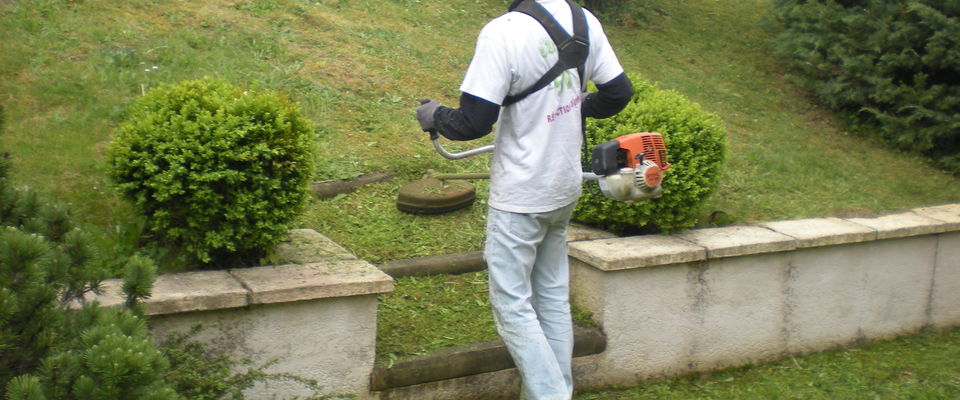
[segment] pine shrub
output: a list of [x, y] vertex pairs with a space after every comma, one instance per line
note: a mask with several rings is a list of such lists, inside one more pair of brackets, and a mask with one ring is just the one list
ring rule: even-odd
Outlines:
[[119, 191], [148, 221], [149, 229], [166, 241], [187, 251], [203, 263], [221, 264], [240, 255], [257, 255], [282, 239], [304, 206], [309, 194], [308, 181], [312, 174], [314, 131], [310, 122], [302, 116], [297, 106], [276, 93], [244, 91], [221, 80], [203, 79], [153, 89], [133, 104], [127, 119], [121, 126], [108, 151], [109, 172]]
[[11, 400], [35, 398], [39, 385], [45, 399], [107, 400], [124, 399], [174, 400], [181, 398], [164, 379], [169, 368], [169, 363], [147, 332], [145, 319], [124, 308], [108, 309], [99, 308], [95, 302], [84, 306], [81, 311], [72, 315], [60, 334], [60, 340], [52, 351], [43, 361], [34, 381], [29, 384], [12, 385], [8, 391]]
[[717, 187], [725, 158], [726, 136], [718, 117], [708, 113], [676, 92], [663, 90], [637, 75], [630, 75], [636, 93], [623, 111], [608, 119], [588, 120], [586, 129], [590, 148], [619, 136], [639, 132], [657, 132], [663, 134], [671, 168], [664, 174], [662, 198], [631, 203], [606, 199], [593, 182], [587, 186], [575, 212], [574, 219], [616, 232], [660, 231], [673, 232], [694, 226], [697, 222], [699, 207], [708, 196]]
[[48, 327], [63, 326], [64, 316], [56, 310], [57, 286], [47, 284], [49, 267], [51, 261], [49, 245], [38, 235], [25, 233], [11, 227], [2, 227], [0, 233], [0, 357], [3, 361], [4, 367], [0, 372], [0, 385], [4, 385], [7, 381], [20, 374], [34, 371], [39, 365], [40, 361], [50, 351], [56, 340], [56, 331]]
[[830, 107], [848, 116], [859, 131], [874, 131], [878, 137], [899, 148], [918, 152], [931, 158], [955, 174], [960, 174], [960, 2], [933, 0], [869, 0], [847, 1], [821, 0], [780, 0], [776, 3], [778, 16], [786, 29], [777, 39], [779, 52], [791, 58], [804, 77], [804, 82]]
[[[103, 279], [113, 276], [112, 263], [100, 255], [91, 234], [73, 225], [65, 208], [43, 202], [31, 191], [14, 188], [7, 176], [9, 169], [8, 155], [0, 156], [0, 358], [4, 366], [0, 370], [0, 393], [13, 400], [70, 399], [175, 399], [180, 398], [164, 380], [169, 364], [147, 334], [145, 323], [137, 308], [102, 309], [94, 303], [85, 304], [79, 311], [66, 311], [70, 303], [81, 304], [85, 294], [97, 290]], [[128, 289], [128, 304], [135, 305], [149, 294], [155, 268], [149, 259], [133, 257], [128, 260], [124, 287]]]

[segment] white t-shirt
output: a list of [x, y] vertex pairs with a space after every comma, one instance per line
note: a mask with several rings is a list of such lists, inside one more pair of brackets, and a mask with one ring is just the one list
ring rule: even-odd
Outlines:
[[[580, 195], [582, 186], [581, 147], [581, 83], [574, 67], [564, 72], [554, 82], [517, 103], [501, 109], [497, 127], [492, 161], [489, 205], [499, 210], [520, 213], [539, 213], [552, 211], [573, 203]], [[520, 12], [509, 12], [489, 22], [479, 34], [474, 57], [468, 69], [460, 90], [499, 105], [507, 95], [517, 94], [531, 86], [556, 63], [558, 56], [556, 47], [544, 29], [534, 18]], [[601, 85], [620, 75], [623, 70], [598, 21], [591, 13], [586, 11], [590, 49], [584, 73], [585, 78]], [[565, 0], [537, 0], [569, 32], [573, 32], [571, 11]]]

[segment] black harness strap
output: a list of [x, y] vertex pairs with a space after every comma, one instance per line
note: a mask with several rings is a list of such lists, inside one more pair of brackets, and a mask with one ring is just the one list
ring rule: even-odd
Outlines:
[[520, 101], [550, 84], [567, 69], [577, 67], [582, 87], [583, 83], [585, 63], [589, 52], [589, 43], [585, 13], [578, 4], [570, 0], [566, 0], [571, 10], [573, 18], [573, 36], [567, 33], [553, 16], [534, 0], [520, 0], [510, 7], [510, 11], [517, 11], [529, 15], [538, 21], [544, 28], [558, 49], [558, 61], [535, 83], [530, 87], [522, 92], [505, 98], [502, 105], [505, 107]]

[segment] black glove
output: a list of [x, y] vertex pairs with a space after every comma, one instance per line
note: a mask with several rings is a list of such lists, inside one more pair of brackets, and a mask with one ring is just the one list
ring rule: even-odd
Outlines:
[[417, 109], [417, 118], [423, 131], [428, 132], [434, 132], [436, 129], [434, 116], [440, 105], [438, 102], [431, 100], [422, 100], [420, 105]]

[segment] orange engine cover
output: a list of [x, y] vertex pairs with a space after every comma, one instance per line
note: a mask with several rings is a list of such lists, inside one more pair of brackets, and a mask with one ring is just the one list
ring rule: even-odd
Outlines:
[[621, 136], [613, 139], [619, 143], [619, 146], [626, 154], [623, 161], [626, 163], [626, 167], [634, 168], [644, 160], [650, 160], [659, 166], [661, 170], [666, 171], [670, 166], [667, 160], [667, 151], [661, 134], [653, 132], [640, 132]]

